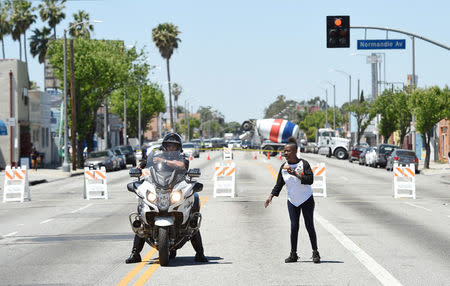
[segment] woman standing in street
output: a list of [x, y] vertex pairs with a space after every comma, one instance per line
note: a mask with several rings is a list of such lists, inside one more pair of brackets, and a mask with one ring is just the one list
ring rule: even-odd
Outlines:
[[320, 263], [320, 257], [317, 246], [317, 241], [313, 218], [315, 203], [313, 198], [311, 185], [313, 184], [313, 173], [309, 164], [306, 160], [297, 158], [297, 152], [298, 146], [295, 138], [290, 137], [284, 148], [284, 153], [287, 163], [283, 163], [280, 169], [276, 183], [271, 193], [265, 203], [265, 207], [267, 208], [274, 196], [278, 196], [283, 186], [286, 184], [288, 195], [288, 199], [287, 203], [291, 225], [291, 232], [290, 236], [291, 246], [291, 251], [289, 257], [285, 259], [286, 263], [296, 262], [298, 260], [297, 247], [300, 214], [302, 210], [306, 228], [308, 232], [313, 252], [313, 263]]

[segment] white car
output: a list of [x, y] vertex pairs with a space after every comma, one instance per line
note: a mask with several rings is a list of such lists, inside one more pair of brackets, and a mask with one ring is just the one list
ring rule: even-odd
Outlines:
[[199, 158], [199, 150], [198, 145], [195, 144], [190, 142], [189, 142], [182, 144], [182, 148], [184, 153], [188, 158], [191, 156], [195, 158]]
[[229, 141], [228, 144], [228, 148], [241, 148], [242, 146], [242, 142], [241, 140], [237, 140], [233, 139]]
[[375, 166], [377, 154], [376, 152], [376, 148], [375, 146], [372, 150], [368, 151], [365, 155], [365, 159], [366, 165], [371, 166]]

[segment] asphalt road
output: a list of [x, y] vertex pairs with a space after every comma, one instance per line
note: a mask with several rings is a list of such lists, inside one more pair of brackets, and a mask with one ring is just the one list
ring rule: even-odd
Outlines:
[[126, 184], [131, 180], [126, 171], [108, 173], [109, 200], [83, 200], [83, 177], [73, 177], [55, 182], [32, 186], [32, 202], [0, 204], [0, 285], [263, 285], [450, 285], [450, 186], [439, 180], [439, 176], [416, 176], [417, 199], [393, 199], [392, 173], [317, 155], [303, 155], [310, 163], [325, 162], [327, 167], [328, 198], [316, 197], [315, 223], [322, 264], [312, 264], [310, 243], [302, 220], [299, 238], [299, 263], [284, 264], [290, 250], [289, 241], [290, 224], [286, 204], [286, 191], [282, 192], [266, 210], [263, 205], [274, 184], [276, 174], [282, 161], [272, 157], [269, 161], [261, 155], [255, 160], [252, 153], [235, 152], [237, 198], [213, 197], [213, 179], [214, 163], [220, 161], [220, 153], [211, 153], [212, 160], [206, 161], [206, 152], [191, 162], [191, 167], [201, 167], [202, 173], [199, 181], [206, 185], [201, 193], [203, 219], [201, 228], [206, 255], [211, 261], [205, 264], [193, 262], [194, 252], [189, 243], [184, 246], [168, 268], [159, 266], [156, 252], [147, 245], [142, 252], [143, 264], [124, 264], [131, 250], [133, 237], [128, 220], [128, 214], [135, 210], [137, 200], [133, 194], [126, 191]]

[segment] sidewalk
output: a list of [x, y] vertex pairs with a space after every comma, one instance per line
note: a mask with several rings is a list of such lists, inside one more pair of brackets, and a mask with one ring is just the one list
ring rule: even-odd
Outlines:
[[[37, 171], [30, 169], [28, 170], [29, 182], [30, 185], [34, 185], [38, 184], [51, 182], [65, 179], [69, 177], [78, 176], [83, 175], [84, 171], [83, 169], [78, 169], [75, 171], [63, 172], [61, 168], [55, 169], [37, 169]], [[3, 188], [3, 185], [5, 174], [4, 170], [0, 172], [0, 181]]]
[[420, 174], [423, 175], [441, 175], [441, 180], [445, 183], [446, 183], [450, 184], [450, 165], [447, 163], [440, 163], [432, 161], [430, 161], [429, 168], [430, 169], [424, 169], [424, 160], [420, 160], [419, 162], [419, 166]]

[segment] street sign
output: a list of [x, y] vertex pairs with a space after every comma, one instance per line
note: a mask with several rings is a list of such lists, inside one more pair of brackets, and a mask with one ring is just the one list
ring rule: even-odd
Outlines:
[[391, 40], [385, 39], [387, 40], [357, 40], [357, 49], [360, 50], [381, 49], [405, 49], [406, 43], [404, 39], [395, 39]]
[[16, 125], [16, 121], [14, 117], [10, 118], [6, 118], [6, 125], [12, 127], [14, 127]]

